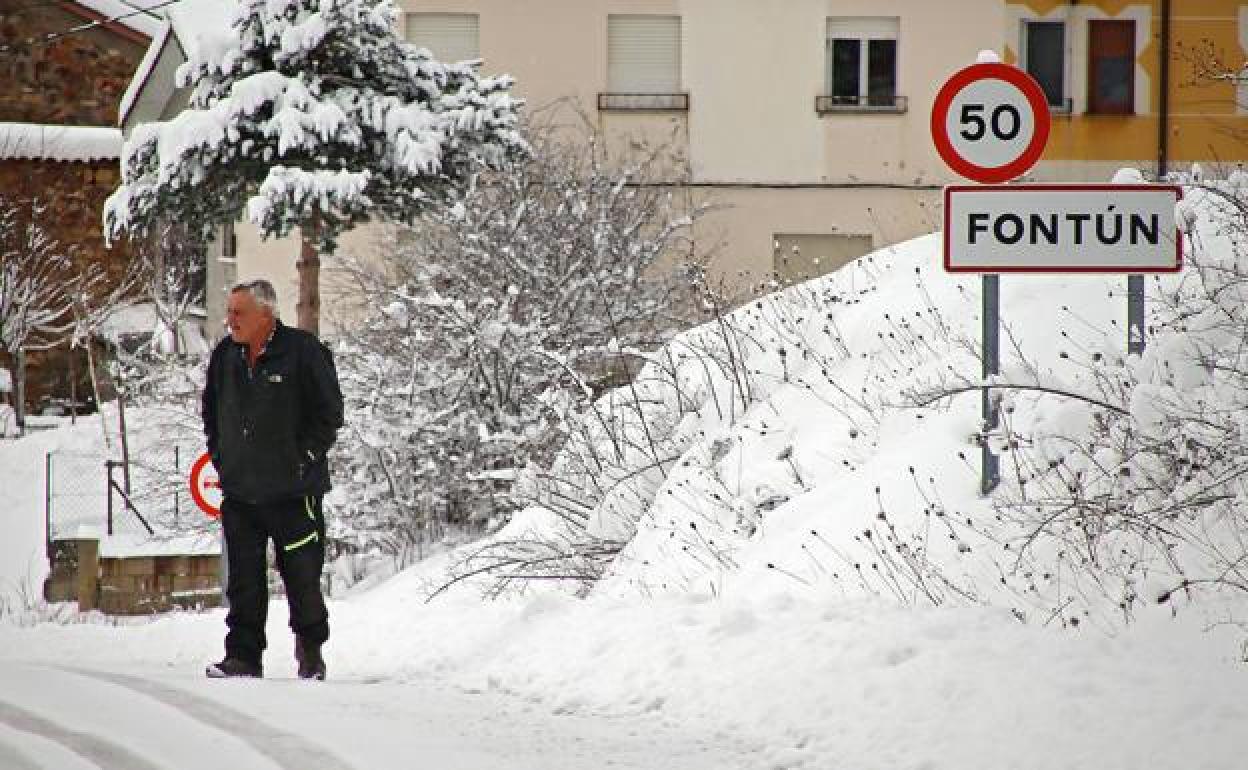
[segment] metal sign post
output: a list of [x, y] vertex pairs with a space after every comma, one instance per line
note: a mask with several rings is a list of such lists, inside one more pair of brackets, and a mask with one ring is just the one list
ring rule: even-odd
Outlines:
[[[1051, 129], [1051, 118], [1044, 92], [1031, 76], [1018, 68], [998, 62], [993, 52], [983, 52], [979, 62], [955, 73], [938, 91], [931, 114], [931, 132], [937, 152], [953, 170], [962, 176], [986, 184], [1008, 182], [1027, 172], [1042, 155]], [[999, 373], [999, 275], [986, 273], [982, 279], [982, 378], [985, 383]], [[990, 446], [989, 435], [1000, 424], [997, 403], [989, 387], [981, 390], [981, 494], [988, 495], [999, 483], [999, 459]]]
[[1140, 274], [1128, 274], [1127, 348], [1128, 354], [1142, 355], [1145, 347], [1145, 305], [1144, 276]]
[[[1142, 353], [1144, 336], [1143, 276], [1136, 273], [1176, 272], [1182, 268], [1182, 242], [1177, 233], [1174, 209], [1183, 192], [1176, 186], [1148, 185], [950, 185], [944, 190], [944, 266], [947, 272], [983, 272], [983, 381], [999, 373], [999, 274], [1004, 272], [1057, 273], [1127, 273], [1134, 290], [1129, 302], [1128, 352]], [[999, 460], [988, 445], [988, 434], [999, 426], [998, 400], [991, 397], [990, 387], [982, 391], [983, 434], [981, 492], [987, 495], [999, 482]]]
[[[982, 278], [982, 377], [985, 382], [1000, 373], [999, 348], [999, 274], [985, 274]], [[988, 437], [999, 425], [998, 403], [988, 387], [981, 391], [982, 438], [981, 457], [981, 494], [988, 495], [1000, 481], [999, 458], [992, 450]]]
[[982, 448], [981, 493], [988, 494], [999, 482], [999, 460], [991, 450], [989, 436], [999, 425], [999, 399], [994, 399], [990, 382], [999, 372], [999, 273], [1012, 272], [1105, 273], [1128, 274], [1128, 353], [1143, 353], [1145, 335], [1143, 273], [1178, 272], [1182, 267], [1182, 246], [1174, 210], [1183, 190], [1174, 185], [1006, 185], [1029, 170], [1043, 153], [1052, 122], [1043, 89], [1025, 72], [995, 60], [993, 52], [983, 52], [981, 62], [956, 72], [938, 91], [931, 115], [931, 132], [936, 149], [953, 171], [982, 185], [946, 186], [944, 193], [944, 266], [947, 272], [982, 273]]

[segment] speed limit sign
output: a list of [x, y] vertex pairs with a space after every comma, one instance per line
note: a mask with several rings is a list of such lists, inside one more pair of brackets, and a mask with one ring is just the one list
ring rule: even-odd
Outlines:
[[953, 171], [966, 178], [986, 184], [997, 184], [1017, 178], [1028, 171], [1041, 156], [1048, 138], [1051, 123], [1048, 104], [1044, 92], [1031, 76], [1019, 68], [998, 62], [984, 62], [969, 66], [955, 73], [937, 93], [931, 115], [931, 131], [938, 153]]
[[223, 496], [216, 469], [212, 464], [210, 453], [204, 452], [191, 467], [189, 483], [192, 498], [199, 508], [210, 518], [219, 518]]

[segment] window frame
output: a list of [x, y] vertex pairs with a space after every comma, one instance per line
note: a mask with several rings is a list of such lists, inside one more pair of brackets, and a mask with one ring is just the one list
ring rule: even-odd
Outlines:
[[[606, 70], [607, 78], [606, 89], [598, 94], [598, 110], [603, 111], [639, 111], [650, 112], [687, 111], [689, 107], [689, 94], [682, 88], [683, 46], [683, 17], [678, 14], [613, 14], [607, 14], [606, 25]], [[615, 75], [619, 64], [612, 58], [612, 51], [616, 49], [612, 44], [616, 31], [613, 25], [627, 19], [663, 20], [674, 24], [674, 49], [672, 58], [671, 87], [665, 90], [645, 88], [617, 81]]]
[[[816, 112], [821, 115], [833, 113], [901, 113], [907, 110], [907, 98], [900, 94], [901, 32], [901, 18], [896, 16], [883, 17], [865, 16], [828, 16], [825, 21], [824, 48], [824, 93], [816, 97]], [[893, 43], [892, 80], [892, 93], [885, 104], [871, 99], [871, 42], [889, 42]], [[835, 48], [838, 41], [854, 41], [858, 47], [856, 82], [857, 92], [852, 103], [846, 102], [846, 96], [836, 94]]]
[[[1031, 29], [1035, 26], [1055, 26], [1061, 29], [1062, 40], [1059, 54], [1061, 70], [1061, 97], [1059, 103], [1048, 102], [1051, 113], [1068, 114], [1073, 112], [1072, 80], [1070, 64], [1072, 59], [1071, 54], [1071, 24], [1065, 19], [1021, 19], [1020, 64], [1024, 70], [1041, 84], [1043, 91], [1043, 83], [1032, 73], [1030, 57]], [[1046, 91], [1046, 102], [1049, 96]]]

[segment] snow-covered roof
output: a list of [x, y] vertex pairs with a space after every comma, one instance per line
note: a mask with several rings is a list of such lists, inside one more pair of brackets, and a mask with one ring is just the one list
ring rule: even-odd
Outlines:
[[172, 24], [176, 36], [188, 58], [204, 58], [200, 55], [218, 49], [233, 38], [231, 24], [238, 5], [234, 0], [183, 0], [167, 8], [167, 16]]
[[231, 22], [238, 4], [233, 0], [182, 0], [166, 6], [167, 0], [129, 0], [132, 4], [145, 6], [161, 5], [150, 12], [160, 17], [160, 27], [123, 96], [119, 112], [119, 123], [124, 125], [140, 94], [150, 78], [153, 70], [165, 52], [174, 50], [168, 45], [170, 33], [182, 49], [177, 53], [180, 61], [221, 49], [231, 41]]
[[124, 123], [126, 117], [133, 106], [139, 93], [148, 79], [169, 37], [170, 25], [166, 22], [161, 22], [160, 32], [154, 37], [129, 84], [123, 95], [119, 110], [119, 123]]
[[0, 122], [0, 159], [25, 159], [71, 161], [87, 161], [120, 158], [123, 141], [121, 130], [113, 127], [52, 125]]
[[82, 6], [110, 20], [114, 20], [151, 38], [159, 34], [162, 23], [153, 12], [141, 10], [147, 6], [163, 0], [134, 0], [127, 2], [120, 0], [74, 0], [75, 4]]

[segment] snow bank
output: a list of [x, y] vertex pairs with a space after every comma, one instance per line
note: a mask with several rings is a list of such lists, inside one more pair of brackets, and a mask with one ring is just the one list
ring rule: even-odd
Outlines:
[[[680, 454], [636, 523], [636, 534], [599, 590], [613, 596], [675, 592], [823, 591], [852, 600], [871, 596], [898, 603], [994, 600], [999, 594], [1003, 554], [949, 523], [993, 517], [987, 501], [979, 496], [978, 446], [979, 398], [973, 393], [910, 409], [915, 394], [938, 386], [979, 382], [979, 278], [946, 274], [942, 269], [940, 237], [937, 233], [873, 253], [827, 276], [759, 300], [735, 313], [730, 324], [748, 334], [739, 369], [750, 373], [754, 399], [745, 407], [728, 408], [723, 383], [706, 388], [699, 406], [682, 417], [667, 416], [678, 427]], [[1118, 318], [1125, 318], [1125, 276], [1014, 275], [1001, 278], [1002, 339], [1035, 361], [1062, 363], [1059, 354], [1066, 346], [1125, 351], [1125, 339], [1109, 336]], [[938, 563], [952, 584], [896, 581], [885, 572], [885, 560], [902, 545], [920, 561]], [[1002, 378], [1009, 382], [1014, 363], [1006, 353]], [[698, 389], [686, 381], [680, 388], [686, 395]], [[673, 345], [695, 347], [686, 336]], [[661, 379], [652, 368], [641, 376]]]
[[[715, 352], [716, 323], [691, 331], [654, 356], [637, 380], [649, 432], [625, 424], [616, 439], [635, 450], [612, 470], [613, 478], [654, 477], [602, 497], [593, 514], [596, 533], [629, 541], [596, 591], [612, 597], [700, 594], [729, 596], [792, 592], [905, 605], [984, 604], [1012, 608], [1031, 620], [1117, 624], [1124, 617], [1118, 603], [1149, 601], [1130, 580], [1084, 592], [1063, 581], [1061, 543], [1042, 541], [1025, 560], [1012, 548], [1029, 541], [1028, 520], [1006, 520], [980, 493], [980, 278], [946, 274], [942, 269], [940, 236], [936, 234], [877, 251], [830, 275], [754, 301], [725, 320], [737, 338], [735, 357]], [[996, 383], [1059, 388], [1082, 380], [1087, 361], [1126, 362], [1126, 276], [1070, 275], [1001, 276], [1002, 370]], [[1088, 405], [1053, 394], [1007, 389], [996, 391], [1015, 435], [1031, 438], [1049, 430], [1076, 437], [1093, 425]], [[1187, 197], [1194, 236], [1206, 254], [1231, 253], [1232, 245], [1207, 214], [1211, 203], [1195, 189]], [[619, 391], [600, 402], [601, 413], [630, 408], [631, 392]], [[1154, 300], [1186, 280], [1183, 275], [1149, 279]], [[1152, 579], [1177, 585], [1184, 575], [1158, 562]], [[1178, 386], [1202, 373], [1168, 366]], [[1007, 468], [1014, 459], [996, 434], [991, 439]], [[612, 446], [601, 436], [594, 448], [600, 457], [613, 457]], [[1163, 337], [1157, 340], [1150, 367], [1165, 358]], [[924, 395], [959, 390], [962, 394], [938, 399]], [[657, 464], [650, 455], [676, 457]], [[1123, 170], [1118, 181], [1138, 176]]]

